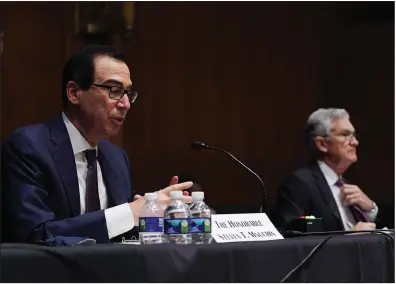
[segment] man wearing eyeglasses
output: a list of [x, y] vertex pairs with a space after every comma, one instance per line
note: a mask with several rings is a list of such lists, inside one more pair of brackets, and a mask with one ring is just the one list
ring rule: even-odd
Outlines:
[[357, 161], [356, 149], [359, 144], [354, 128], [349, 119], [349, 114], [343, 109], [318, 109], [309, 116], [305, 133], [307, 143], [312, 151], [314, 159], [309, 165], [300, 168], [286, 178], [279, 188], [277, 204], [273, 216], [273, 220], [279, 227], [283, 228], [294, 218], [313, 215], [317, 218], [323, 218], [323, 227], [324, 231], [339, 230], [371, 230], [376, 228], [375, 222], [379, 207], [356, 185], [352, 184], [343, 177], [349, 166]]
[[[107, 242], [131, 230], [137, 225], [140, 209], [145, 203], [144, 199], [132, 192], [129, 163], [126, 153], [105, 139], [117, 135], [131, 106], [137, 99], [138, 93], [132, 89], [129, 69], [122, 54], [112, 47], [95, 45], [89, 46], [74, 54], [68, 61], [63, 69], [62, 87], [63, 111], [60, 117], [50, 122], [21, 128], [14, 131], [2, 146], [2, 236], [4, 242], [27, 242], [42, 243], [54, 237], [63, 238], [72, 237], [91, 238], [99, 242]], [[173, 177], [168, 187], [158, 191], [158, 201], [167, 204], [170, 199], [170, 191], [187, 189], [193, 184], [189, 182], [178, 184], [178, 177]], [[185, 197], [185, 201], [191, 202], [190, 197]]]

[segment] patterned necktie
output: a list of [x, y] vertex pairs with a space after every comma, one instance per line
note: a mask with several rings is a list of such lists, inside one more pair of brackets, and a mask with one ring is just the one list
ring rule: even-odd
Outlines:
[[86, 213], [92, 212], [100, 210], [100, 204], [98, 192], [98, 187], [97, 168], [97, 164], [96, 149], [90, 149], [85, 151], [84, 151], [86, 159], [88, 164], [87, 168], [88, 168], [86, 180], [86, 196], [85, 200], [86, 204]]
[[[361, 222], [369, 222], [368, 218], [366, 217], [360, 208], [356, 205], [350, 205], [349, 207], [352, 214], [356, 222], [356, 223], [360, 221]], [[340, 188], [346, 183], [341, 179], [340, 179], [334, 184]]]

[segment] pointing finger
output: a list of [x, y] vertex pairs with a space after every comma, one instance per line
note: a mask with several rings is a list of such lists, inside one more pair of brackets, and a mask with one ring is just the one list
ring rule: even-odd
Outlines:
[[176, 184], [166, 187], [167, 188], [163, 189], [164, 192], [169, 194], [172, 191], [182, 191], [187, 189], [191, 187], [194, 184], [191, 182], [182, 182], [184, 183]]
[[169, 186], [170, 186], [174, 185], [178, 183], [178, 176], [173, 176], [170, 182]]

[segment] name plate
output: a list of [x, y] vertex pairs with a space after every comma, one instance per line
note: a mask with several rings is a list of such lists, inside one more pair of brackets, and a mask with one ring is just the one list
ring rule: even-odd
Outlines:
[[284, 239], [282, 235], [277, 230], [265, 213], [252, 213], [248, 214], [214, 214], [211, 216], [212, 220], [212, 237], [219, 243], [239, 242], [262, 241]]

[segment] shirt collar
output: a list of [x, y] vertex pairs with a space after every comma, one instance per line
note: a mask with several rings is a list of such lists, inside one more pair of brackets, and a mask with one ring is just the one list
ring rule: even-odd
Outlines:
[[98, 146], [92, 147], [90, 145], [87, 141], [76, 128], [70, 121], [67, 117], [63, 111], [62, 113], [62, 117], [66, 127], [72, 145], [73, 153], [74, 155], [80, 153], [84, 152], [85, 150], [92, 149], [92, 148], [96, 149], [96, 154], [97, 152]]
[[336, 172], [332, 169], [324, 162], [320, 160], [316, 161], [318, 162], [319, 167], [324, 175], [325, 178], [327, 182], [330, 186], [334, 186], [335, 184], [341, 177], [338, 176]]

